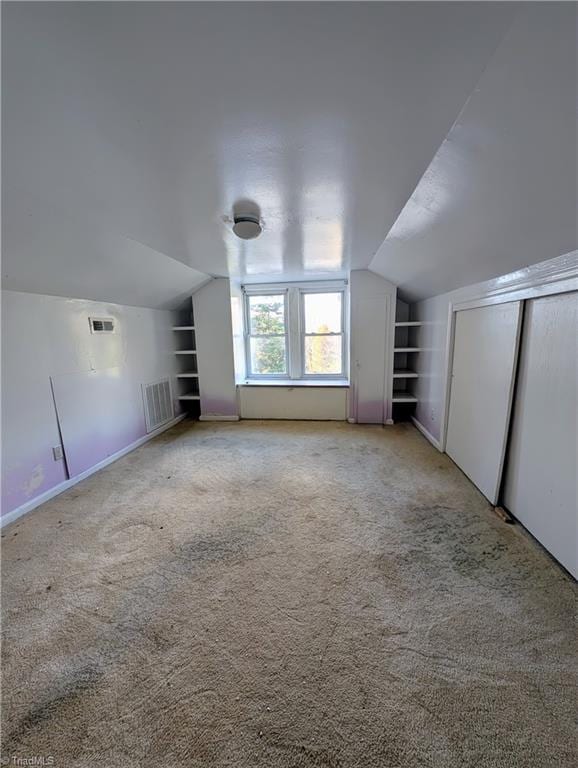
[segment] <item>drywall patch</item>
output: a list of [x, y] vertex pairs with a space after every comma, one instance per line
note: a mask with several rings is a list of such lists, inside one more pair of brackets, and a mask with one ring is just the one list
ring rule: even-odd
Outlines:
[[26, 498], [30, 498], [43, 484], [45, 475], [43, 465], [39, 464], [34, 467], [34, 468], [30, 477], [23, 485], [23, 490]]

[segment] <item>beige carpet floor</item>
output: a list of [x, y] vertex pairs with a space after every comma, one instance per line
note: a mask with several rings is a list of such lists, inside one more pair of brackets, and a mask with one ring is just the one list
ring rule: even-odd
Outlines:
[[55, 768], [215, 768], [354, 768], [575, 768], [578, 762], [574, 720], [576, 708], [575, 584], [519, 526], [504, 525], [460, 471], [407, 424], [385, 429], [336, 423], [245, 422], [219, 425], [183, 423], [3, 530], [3, 761], [52, 756]]

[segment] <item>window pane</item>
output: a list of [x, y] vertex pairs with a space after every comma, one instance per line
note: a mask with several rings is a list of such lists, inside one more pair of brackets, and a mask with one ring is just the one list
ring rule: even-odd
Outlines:
[[277, 334], [285, 334], [285, 326], [284, 307], [285, 297], [282, 293], [281, 295], [258, 296], [249, 296], [250, 323], [250, 333], [258, 335]]
[[310, 375], [315, 374], [342, 374], [342, 335], [337, 336], [305, 336], [305, 373]]
[[254, 374], [286, 374], [285, 340], [284, 336], [274, 336], [267, 338], [259, 337], [250, 339], [251, 361], [251, 372]]
[[342, 329], [341, 325], [342, 315], [341, 302], [342, 304], [342, 293], [304, 293], [305, 329], [305, 333], [341, 333]]

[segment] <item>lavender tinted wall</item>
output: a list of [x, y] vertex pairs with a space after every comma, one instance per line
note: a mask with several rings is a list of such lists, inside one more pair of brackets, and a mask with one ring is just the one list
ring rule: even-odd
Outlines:
[[[77, 431], [73, 429], [68, 443], [73, 474], [78, 458], [86, 469], [145, 435], [141, 385], [175, 374], [175, 361], [172, 353], [171, 312], [9, 291], [2, 291], [2, 515], [7, 514], [67, 480], [65, 462], [53, 459], [52, 448], [61, 444], [50, 378], [57, 383], [57, 394], [81, 401], [85, 395], [83, 382], [90, 373], [119, 381], [115, 391], [122, 392], [122, 397], [109, 397], [104, 409], [82, 408]], [[88, 321], [89, 316], [115, 317], [116, 333], [100, 336], [91, 334]], [[104, 443], [102, 425], [103, 417], [107, 421]], [[65, 381], [69, 382], [66, 392], [59, 385]], [[92, 439], [92, 432], [101, 437]]]
[[201, 399], [201, 416], [205, 418], [238, 417], [237, 395], [236, 394], [230, 283], [228, 278], [216, 278], [197, 291], [193, 296], [199, 376], [199, 388]]

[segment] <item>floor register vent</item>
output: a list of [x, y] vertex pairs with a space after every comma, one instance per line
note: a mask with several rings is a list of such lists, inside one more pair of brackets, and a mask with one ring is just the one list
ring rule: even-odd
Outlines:
[[151, 432], [170, 421], [174, 418], [173, 403], [171, 395], [170, 383], [169, 379], [164, 379], [160, 381], [142, 386], [143, 390], [143, 395], [147, 433]]

